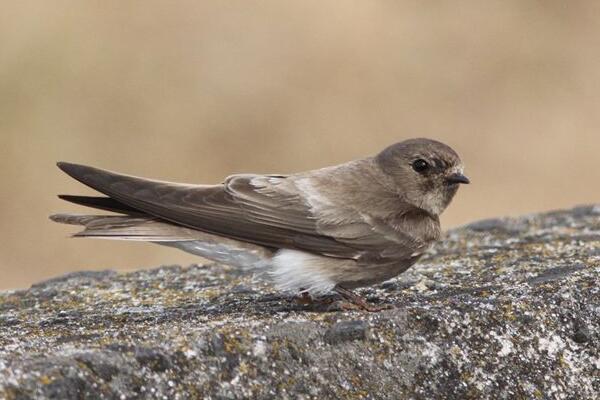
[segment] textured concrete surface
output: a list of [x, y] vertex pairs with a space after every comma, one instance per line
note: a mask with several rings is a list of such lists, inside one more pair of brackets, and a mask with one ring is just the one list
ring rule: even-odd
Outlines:
[[280, 296], [266, 283], [222, 265], [173, 266], [124, 274], [108, 271], [75, 273], [38, 284], [27, 290], [0, 293], [0, 399], [141, 399], [342, 398], [422, 399], [483, 398], [594, 399], [600, 392], [600, 206], [586, 206], [568, 210], [517, 218], [481, 221], [452, 231], [420, 263], [396, 279], [361, 291], [370, 301], [393, 306], [384, 312], [323, 312]]

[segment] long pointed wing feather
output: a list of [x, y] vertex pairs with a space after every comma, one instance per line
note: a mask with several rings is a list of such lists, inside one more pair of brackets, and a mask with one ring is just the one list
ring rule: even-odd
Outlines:
[[273, 185], [267, 185], [269, 180], [274, 181], [284, 177], [272, 176], [241, 175], [230, 177], [223, 185], [190, 185], [151, 180], [115, 173], [87, 166], [67, 163], [58, 163], [60, 168], [75, 179], [132, 208], [180, 225], [273, 248], [296, 248], [337, 257], [355, 258], [361, 251], [348, 245], [337, 241], [332, 237], [320, 234], [316, 228], [315, 216], [311, 213], [310, 208], [297, 194], [275, 189]]
[[134, 209], [109, 197], [83, 196], [73, 195], [59, 195], [58, 197], [63, 200], [76, 204], [94, 208], [97, 209], [125, 214], [140, 214], [139, 210]]

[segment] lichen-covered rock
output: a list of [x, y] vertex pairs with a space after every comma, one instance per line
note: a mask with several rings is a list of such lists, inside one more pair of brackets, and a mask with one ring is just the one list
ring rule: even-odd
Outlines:
[[600, 207], [588, 206], [570, 210], [510, 219], [481, 221], [452, 231], [419, 264], [396, 279], [361, 291], [370, 301], [394, 306], [382, 312], [322, 312], [280, 296], [267, 284], [228, 266], [212, 265], [181, 267], [175, 266], [124, 274], [109, 271], [75, 273], [35, 285], [28, 290], [0, 293], [0, 399], [226, 399], [315, 398], [450, 399], [455, 398], [598, 399], [600, 391]]

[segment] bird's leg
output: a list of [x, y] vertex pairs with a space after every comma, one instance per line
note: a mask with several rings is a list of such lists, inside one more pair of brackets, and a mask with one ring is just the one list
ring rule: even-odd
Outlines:
[[304, 305], [314, 306], [329, 311], [350, 311], [363, 310], [371, 312], [377, 312], [390, 307], [388, 306], [378, 306], [370, 304], [363, 298], [349, 290], [338, 286], [334, 288], [335, 293], [342, 299], [337, 301], [332, 295], [327, 295], [315, 298], [311, 296], [309, 292], [305, 290], [301, 290], [295, 299], [296, 303]]
[[356, 294], [351, 291], [340, 286], [336, 286], [334, 289], [335, 292], [341, 296], [344, 301], [337, 305], [343, 310], [354, 310], [358, 309], [367, 311], [372, 312], [377, 312], [390, 307], [386, 306], [378, 306], [370, 304], [362, 297]]

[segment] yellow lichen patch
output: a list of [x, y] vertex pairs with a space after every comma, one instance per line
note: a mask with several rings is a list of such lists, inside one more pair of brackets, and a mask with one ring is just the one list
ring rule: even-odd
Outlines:
[[461, 381], [466, 382], [470, 381], [473, 377], [472, 373], [468, 372], [470, 371], [465, 371], [460, 374], [461, 380]]
[[558, 358], [558, 364], [559, 364], [561, 368], [569, 368], [569, 366], [563, 354], [560, 354]]
[[271, 350], [271, 354], [274, 359], [279, 359], [282, 346], [281, 342], [277, 340], [275, 340], [271, 342], [271, 347], [270, 345]]
[[219, 333], [221, 334], [223, 342], [224, 350], [229, 353], [241, 353], [243, 349], [242, 342], [243, 339], [247, 339], [249, 337], [249, 333], [246, 331], [234, 329], [221, 328], [223, 329], [219, 329]]
[[241, 374], [247, 374], [250, 370], [249, 364], [244, 361], [241, 361], [238, 368]]
[[206, 288], [198, 292], [198, 296], [209, 301], [211, 301], [221, 296], [222, 292], [221, 290], [209, 288]]
[[516, 320], [516, 316], [515, 316], [513, 307], [511, 303], [505, 303], [500, 306], [500, 309], [504, 318], [510, 321], [512, 321]]

